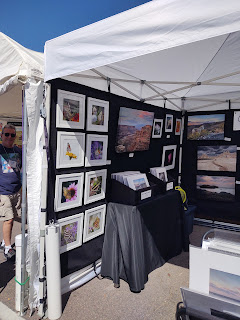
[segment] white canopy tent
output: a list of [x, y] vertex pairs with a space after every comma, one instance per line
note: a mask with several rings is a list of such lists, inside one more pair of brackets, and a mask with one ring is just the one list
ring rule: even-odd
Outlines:
[[167, 108], [179, 110], [203, 110], [226, 109], [230, 106], [227, 100], [231, 100], [233, 108], [239, 106], [240, 95], [239, 91], [240, 81], [240, 4], [238, 0], [214, 0], [210, 1], [204, 0], [197, 1], [181, 0], [159, 0], [149, 2], [140, 6], [85, 27], [46, 42], [45, 49], [45, 81], [57, 78], [62, 78], [102, 90], [107, 91], [109, 82], [111, 82], [111, 92], [118, 95], [138, 100], [158, 106], [163, 106], [165, 100]]

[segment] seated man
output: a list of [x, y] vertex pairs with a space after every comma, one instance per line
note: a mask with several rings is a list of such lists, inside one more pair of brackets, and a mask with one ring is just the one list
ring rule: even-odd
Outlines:
[[8, 260], [15, 258], [15, 250], [11, 246], [11, 239], [14, 216], [20, 215], [21, 211], [21, 175], [22, 153], [20, 148], [13, 146], [16, 138], [16, 131], [15, 127], [11, 124], [6, 124], [2, 130], [1, 139], [2, 137], [2, 144], [0, 144], [0, 221], [3, 221], [3, 240], [0, 245], [0, 249], [4, 254], [5, 258]]

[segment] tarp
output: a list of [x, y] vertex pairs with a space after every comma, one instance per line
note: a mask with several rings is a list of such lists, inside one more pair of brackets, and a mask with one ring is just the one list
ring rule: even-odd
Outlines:
[[162, 106], [167, 98], [167, 107], [178, 109], [182, 108], [182, 98], [184, 98], [184, 108], [188, 110], [194, 105], [200, 106], [214, 104], [218, 103], [217, 108], [227, 108], [226, 98], [218, 95], [228, 93], [228, 99], [236, 99], [240, 97], [239, 91], [240, 81], [240, 4], [239, 0], [202, 0], [198, 1], [184, 0], [160, 0], [149, 2], [140, 6], [64, 35], [46, 42], [45, 47], [45, 81], [60, 77], [106, 91], [111, 80], [111, 92], [123, 96], [138, 100], [144, 99], [146, 103]]

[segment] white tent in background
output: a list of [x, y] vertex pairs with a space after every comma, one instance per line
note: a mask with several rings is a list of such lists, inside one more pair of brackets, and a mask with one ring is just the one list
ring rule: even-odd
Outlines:
[[[22, 229], [22, 236], [24, 236], [25, 230], [26, 204], [26, 184], [28, 202], [27, 206], [28, 216], [28, 245], [27, 266], [30, 276], [29, 306], [32, 308], [39, 304], [38, 280], [41, 269], [39, 263], [40, 222], [41, 200], [41, 184], [43, 172], [42, 167], [42, 162], [43, 156], [41, 139], [43, 134], [43, 121], [40, 117], [40, 108], [43, 98], [43, 54], [25, 48], [7, 36], [0, 32], [0, 119], [8, 121], [11, 120], [22, 120], [22, 109], [23, 111], [23, 129], [24, 133], [23, 154], [23, 184]], [[26, 279], [24, 269], [26, 263], [24, 255], [22, 255], [21, 267], [22, 265], [21, 280], [22, 284]]]
[[227, 100], [231, 100], [233, 108], [238, 106], [240, 79], [240, 2], [236, 0], [211, 0], [190, 1], [186, 0], [161, 0], [153, 1], [51, 40], [46, 42], [45, 49], [45, 81], [60, 77], [75, 82], [106, 91], [110, 81], [112, 93], [159, 106], [163, 106], [166, 100], [166, 107], [179, 110], [204, 109], [210, 110], [229, 108]]

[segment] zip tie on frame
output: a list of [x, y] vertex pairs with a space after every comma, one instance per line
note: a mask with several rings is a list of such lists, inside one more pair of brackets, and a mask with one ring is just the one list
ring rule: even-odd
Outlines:
[[20, 283], [20, 282], [16, 280], [16, 277], [14, 278], [15, 282], [16, 282], [20, 285], [22, 286], [26, 284], [29, 279], [29, 276], [24, 283]]

